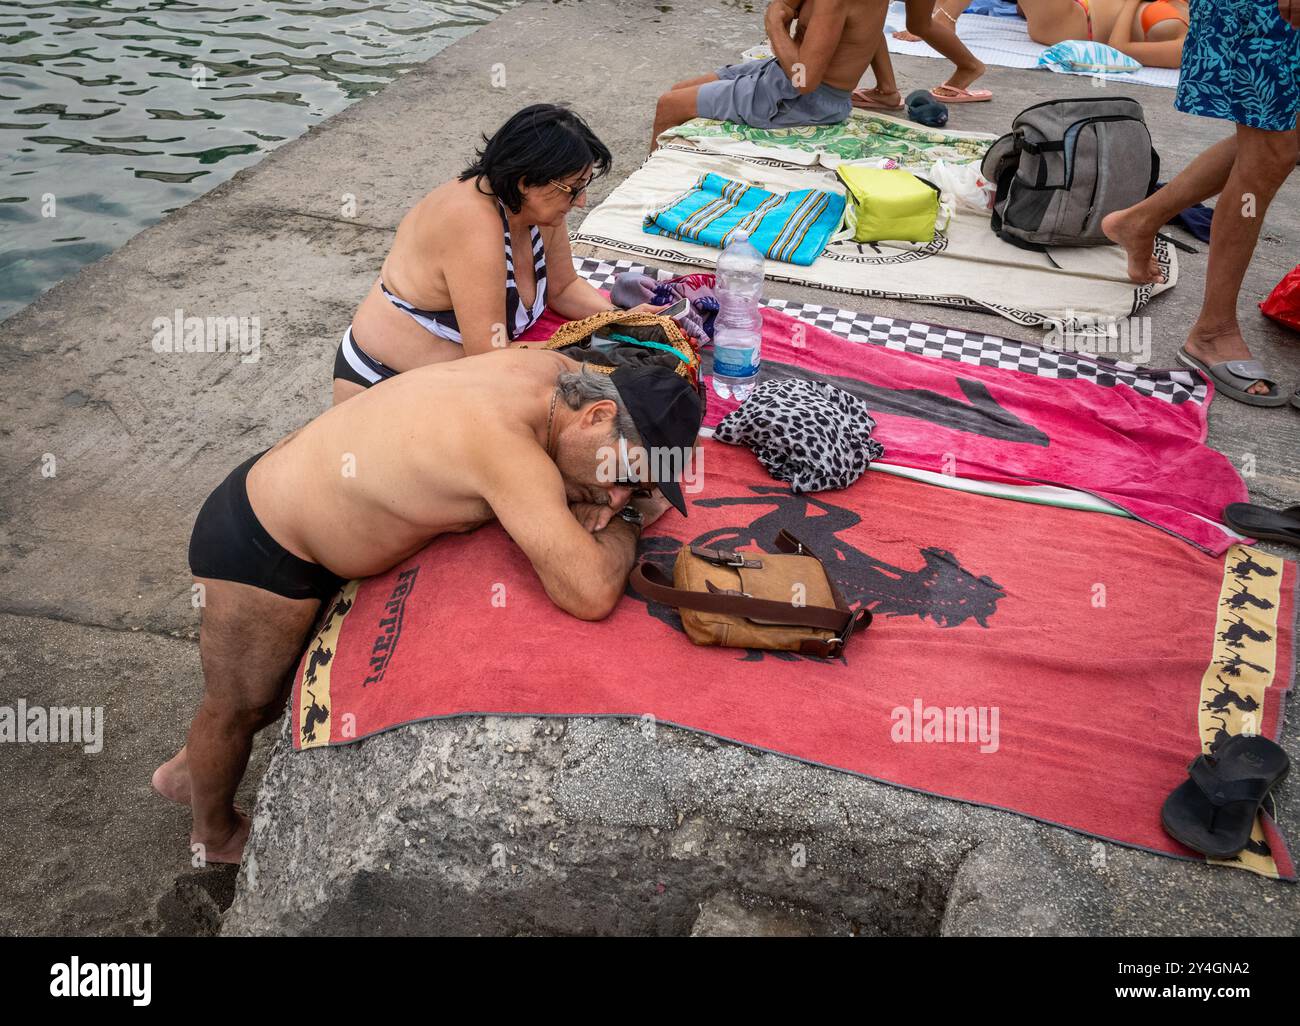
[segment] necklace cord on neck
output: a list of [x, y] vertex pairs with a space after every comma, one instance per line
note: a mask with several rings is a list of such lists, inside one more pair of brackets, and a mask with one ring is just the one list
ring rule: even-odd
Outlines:
[[554, 388], [551, 398], [548, 415], [546, 433], [546, 441], [545, 446], [548, 457], [554, 460], [554, 455], [551, 451], [551, 433], [557, 401], [559, 393], [559, 385]]

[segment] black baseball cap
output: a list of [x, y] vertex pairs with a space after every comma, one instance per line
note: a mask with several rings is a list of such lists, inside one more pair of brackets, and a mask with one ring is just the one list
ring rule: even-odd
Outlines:
[[650, 364], [620, 366], [612, 372], [611, 378], [650, 458], [646, 463], [662, 477], [652, 482], [678, 511], [686, 516], [687, 508], [679, 481], [691, 459], [704, 414], [703, 401], [688, 380], [667, 367]]

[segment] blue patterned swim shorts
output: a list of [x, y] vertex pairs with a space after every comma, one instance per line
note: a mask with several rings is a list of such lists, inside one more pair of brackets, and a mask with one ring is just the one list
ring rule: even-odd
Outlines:
[[1294, 129], [1300, 109], [1300, 30], [1293, 29], [1280, 15], [1276, 0], [1190, 0], [1190, 27], [1184, 44], [1180, 78], [1175, 100], [1176, 109], [1187, 113], [1222, 119], [1263, 130], [1282, 131]]

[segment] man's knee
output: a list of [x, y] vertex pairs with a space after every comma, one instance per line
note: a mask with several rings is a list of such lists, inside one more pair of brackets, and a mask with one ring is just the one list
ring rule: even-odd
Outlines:
[[251, 735], [278, 720], [285, 706], [286, 694], [249, 696], [214, 695], [209, 692], [203, 698], [200, 710], [201, 717], [216, 725], [219, 731]]
[[664, 126], [674, 126], [685, 122], [695, 116], [696, 106], [688, 93], [674, 92], [669, 92], [660, 96], [656, 106], [655, 123]]
[[1300, 152], [1300, 131], [1295, 130], [1274, 132], [1259, 130], [1247, 130], [1239, 141], [1238, 154], [1240, 169], [1246, 176], [1274, 186], [1280, 185], [1294, 169]]

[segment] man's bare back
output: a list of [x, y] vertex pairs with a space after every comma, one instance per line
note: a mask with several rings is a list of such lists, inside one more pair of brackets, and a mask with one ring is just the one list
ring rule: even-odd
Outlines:
[[249, 472], [248, 489], [252, 507], [268, 531], [295, 555], [324, 566], [343, 578], [361, 578], [385, 571], [443, 533], [470, 531], [495, 516], [484, 496], [486, 473], [506, 453], [522, 467], [525, 450], [545, 458], [545, 432], [549, 404], [559, 373], [579, 371], [580, 364], [561, 355], [544, 351], [514, 350], [414, 369], [335, 407], [270, 450]]
[[819, 11], [834, 17], [838, 24], [841, 13], [843, 20], [839, 28], [838, 40], [825, 65], [821, 81], [834, 88], [851, 91], [857, 88], [881, 41], [882, 8], [887, 8], [889, 0], [805, 0], [798, 6], [795, 26], [795, 42], [802, 44], [809, 32], [817, 23]]

